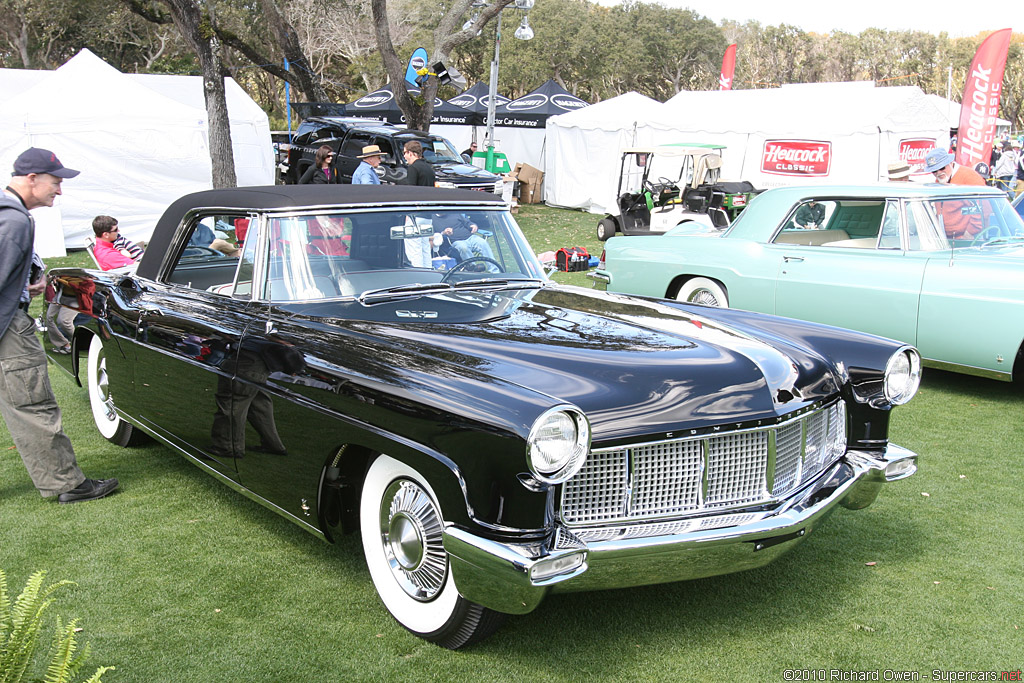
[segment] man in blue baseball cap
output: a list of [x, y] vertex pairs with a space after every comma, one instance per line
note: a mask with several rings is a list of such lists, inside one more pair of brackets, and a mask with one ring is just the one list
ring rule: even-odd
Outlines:
[[53, 394], [48, 377], [46, 357], [28, 312], [31, 297], [41, 294], [46, 284], [41, 268], [33, 272], [34, 221], [28, 210], [52, 205], [56, 196], [61, 194], [62, 179], [76, 177], [80, 172], [65, 167], [52, 151], [31, 147], [16, 158], [11, 180], [0, 198], [0, 411], [18, 451], [35, 486], [43, 497], [56, 496], [60, 503], [72, 503], [106, 497], [118, 487], [117, 479], [96, 480], [85, 477], [78, 465], [70, 440], [63, 431], [61, 413]]

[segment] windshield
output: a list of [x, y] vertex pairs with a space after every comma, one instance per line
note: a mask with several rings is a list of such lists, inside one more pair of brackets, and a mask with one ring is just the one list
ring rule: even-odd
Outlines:
[[266, 217], [259, 248], [250, 244], [256, 280], [264, 282], [258, 298], [281, 302], [354, 297], [364, 302], [388, 297], [419, 296], [449, 289], [535, 286], [546, 279], [543, 270], [507, 209], [451, 209], [428, 211], [336, 211], [296, 215], [274, 215]]
[[1024, 241], [1024, 222], [1006, 199], [999, 197], [940, 199], [907, 202], [907, 224], [910, 250], [928, 250], [957, 249]]
[[461, 156], [454, 148], [449, 141], [443, 138], [426, 137], [424, 138], [412, 138], [419, 141], [423, 148], [423, 159], [432, 164], [465, 163]]

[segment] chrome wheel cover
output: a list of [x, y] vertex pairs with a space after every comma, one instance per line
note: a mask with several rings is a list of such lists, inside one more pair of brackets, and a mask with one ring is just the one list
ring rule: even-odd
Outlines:
[[704, 288], [699, 288], [690, 294], [687, 300], [688, 302], [711, 307], [721, 307], [721, 304], [713, 292]]
[[115, 421], [117, 417], [109, 391], [109, 378], [106, 369], [105, 353], [101, 351], [98, 357], [97, 367], [95, 368], [96, 376], [96, 394], [105, 411], [106, 417], [109, 421]]
[[443, 547], [441, 518], [429, 495], [413, 481], [402, 479], [394, 482], [387, 488], [381, 501], [380, 514], [380, 528], [383, 550], [393, 576], [404, 592], [415, 600], [426, 602], [431, 600], [438, 595], [445, 583], [448, 568], [447, 555]]

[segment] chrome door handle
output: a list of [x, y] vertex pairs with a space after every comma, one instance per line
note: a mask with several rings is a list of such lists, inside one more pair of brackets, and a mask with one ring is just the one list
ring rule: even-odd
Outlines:
[[802, 262], [805, 260], [803, 257], [791, 256], [787, 256], [783, 255], [784, 262]]

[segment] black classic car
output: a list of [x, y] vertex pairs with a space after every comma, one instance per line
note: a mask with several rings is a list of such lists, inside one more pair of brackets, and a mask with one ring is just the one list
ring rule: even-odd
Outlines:
[[[126, 447], [149, 434], [205, 471], [327, 541], [358, 529], [373, 583], [387, 609], [408, 631], [452, 649], [477, 641], [495, 630], [506, 614], [528, 613], [551, 591], [580, 591], [667, 582], [733, 572], [763, 565], [797, 545], [837, 507], [862, 508], [872, 503], [883, 484], [915, 473], [917, 455], [888, 441], [889, 410], [913, 397], [920, 380], [920, 359], [915, 349], [887, 339], [789, 319], [557, 285], [549, 280], [504, 203], [487, 194], [452, 190], [345, 185], [244, 188], [190, 194], [168, 207], [135, 271], [60, 269], [49, 275], [60, 302], [78, 308], [73, 353], [52, 359], [86, 381], [96, 426], [108, 440]], [[233, 258], [193, 240], [200, 226], [217, 227], [241, 248]]]
[[314, 161], [316, 152], [323, 144], [331, 147], [336, 154], [334, 163], [343, 182], [349, 183], [359, 163], [363, 148], [370, 145], [377, 145], [383, 153], [382, 163], [375, 170], [384, 183], [401, 184], [409, 173], [402, 152], [405, 143], [414, 140], [419, 141], [423, 148], [423, 158], [433, 167], [437, 187], [482, 191], [502, 195], [504, 181], [502, 177], [467, 163], [445, 137], [413, 129], [401, 128], [385, 122], [377, 122], [351, 117], [312, 117], [302, 122], [289, 149], [287, 169], [283, 176], [285, 183], [295, 184]]

